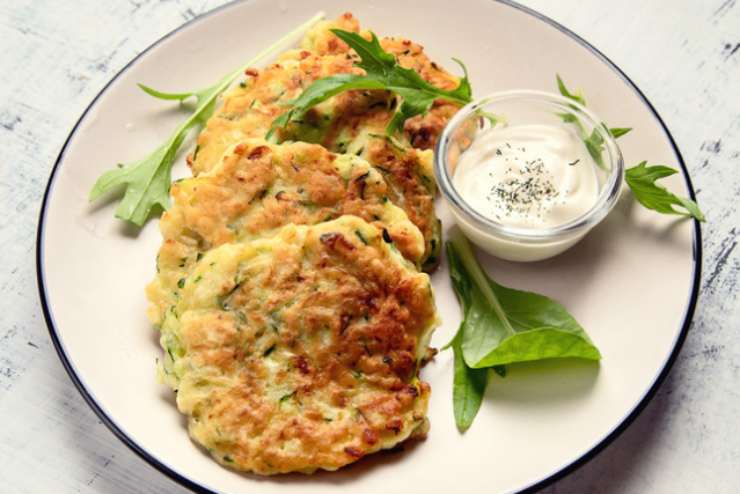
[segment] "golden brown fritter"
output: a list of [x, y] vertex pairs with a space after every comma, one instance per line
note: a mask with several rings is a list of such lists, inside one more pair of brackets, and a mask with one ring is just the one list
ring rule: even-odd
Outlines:
[[[263, 69], [248, 69], [246, 75], [247, 79], [226, 93], [222, 105], [208, 121], [205, 128], [198, 137], [196, 150], [190, 160], [192, 170], [194, 175], [207, 171], [217, 164], [223, 153], [235, 144], [246, 138], [265, 138], [273, 120], [287, 109], [286, 104], [289, 100], [296, 98], [314, 80], [334, 74], [353, 71], [352, 62], [345, 55], [332, 57], [321, 57], [304, 50], [292, 50], [280, 56], [277, 62]], [[309, 122], [298, 130], [303, 137], [301, 141], [312, 142], [320, 141], [321, 133], [331, 118], [328, 114], [326, 120], [322, 116], [319, 122]]]
[[[332, 151], [340, 153], [357, 153], [379, 169], [387, 170], [384, 176], [394, 192], [393, 199], [408, 215], [424, 235], [426, 248], [423, 265], [426, 270], [433, 269], [439, 258], [440, 230], [432, 202], [436, 191], [432, 170], [432, 149], [443, 127], [457, 109], [456, 105], [441, 100], [436, 102], [428, 114], [410, 119], [405, 123], [404, 131], [393, 143], [380, 139], [367, 145], [369, 136], [383, 135], [398, 99], [386, 91], [349, 91], [336, 96], [310, 110], [302, 120], [278, 132], [279, 139], [320, 143]], [[252, 69], [247, 71], [247, 81], [227, 94], [222, 107], [212, 117], [198, 139], [198, 145], [192, 164], [194, 175], [207, 170], [217, 163], [222, 153], [232, 145], [247, 137], [264, 137], [274, 119], [287, 109], [286, 104], [317, 79], [341, 73], [362, 73], [361, 69], [352, 66], [357, 55], [329, 30], [335, 27], [360, 33], [359, 23], [350, 13], [333, 20], [320, 23], [305, 36], [300, 49], [287, 52], [275, 63], [262, 70]], [[428, 58], [420, 45], [404, 38], [382, 38], [382, 47], [395, 55], [402, 66], [416, 70], [427, 81], [441, 88], [452, 90], [460, 81]]]
[[[458, 105], [442, 100], [435, 101], [431, 110], [425, 115], [412, 118], [405, 123], [403, 135], [393, 139], [385, 137], [385, 129], [392, 118], [397, 102], [392, 94], [381, 91], [350, 91], [333, 98], [341, 111], [337, 111], [319, 142], [330, 150], [360, 155], [382, 172], [394, 192], [394, 202], [404, 209], [411, 220], [420, 229], [425, 239], [425, 255], [422, 268], [431, 272], [440, 261], [441, 239], [441, 226], [434, 211], [435, 184], [431, 150], [445, 125], [458, 109]], [[414, 69], [428, 82], [440, 88], [449, 90], [456, 87], [460, 81], [427, 58], [422, 46], [408, 39], [391, 37], [380, 39], [381, 47], [395, 55], [400, 65]], [[328, 30], [335, 26], [330, 21], [314, 29], [313, 35], [305, 38], [303, 48], [322, 54], [354, 53]], [[301, 139], [300, 130], [290, 133], [290, 138]], [[350, 24], [349, 29], [345, 26], [338, 27], [359, 32], [359, 26]], [[351, 15], [339, 18], [346, 23]]]
[[344, 152], [364, 158], [382, 173], [390, 188], [392, 201], [404, 210], [410, 219], [420, 230], [424, 238], [425, 246], [422, 267], [425, 271], [432, 271], [439, 261], [441, 244], [441, 230], [434, 209], [436, 186], [433, 172], [432, 151], [415, 149], [385, 135], [385, 128], [393, 113], [381, 106], [359, 115], [348, 115], [341, 118], [344, 125], [338, 125], [328, 132], [322, 144], [329, 149], [339, 149]]
[[276, 236], [244, 243], [226, 244], [207, 252], [183, 282], [162, 326], [161, 343], [166, 352], [161, 371], [166, 382], [176, 389], [178, 409], [187, 416], [190, 435], [224, 465], [261, 474], [271, 474], [294, 471], [308, 473], [318, 469], [334, 470], [378, 450], [391, 447], [416, 434], [425, 433], [429, 385], [418, 380], [417, 371], [437, 319], [428, 275], [416, 271], [385, 239], [381, 230], [352, 215], [312, 226], [285, 226]]
[[210, 171], [173, 184], [171, 191], [173, 205], [162, 217], [160, 223], [163, 239], [158, 258], [158, 275], [148, 288], [149, 298], [158, 301], [150, 309], [150, 318], [157, 324], [177, 293], [177, 286], [204, 252], [223, 244], [274, 234], [277, 229], [287, 224], [314, 224], [348, 214], [356, 215], [386, 230], [388, 237], [406, 258], [418, 265], [424, 253], [424, 238], [402, 210], [391, 202], [394, 193], [387, 185], [381, 174], [361, 158], [353, 155], [337, 155], [318, 145], [299, 142], [279, 145], [269, 144], [262, 140], [248, 140], [237, 145], [223, 156], [218, 164]]
[[[423, 46], [404, 37], [386, 37], [379, 40], [384, 50], [394, 55], [401, 66], [415, 70], [424, 80], [441, 89], [452, 90], [459, 84], [459, 79], [443, 69], [436, 63], [430, 60], [423, 50]], [[401, 140], [418, 149], [433, 149], [439, 135], [447, 122], [459, 108], [456, 104], [443, 100], [437, 100], [430, 111], [425, 115], [416, 116], [406, 122]], [[350, 54], [354, 60], [356, 56], [343, 41], [339, 40], [330, 30], [336, 28], [360, 33], [359, 23], [347, 12], [335, 20], [321, 22], [305, 36], [302, 45], [303, 49], [320, 56], [346, 54]], [[334, 98], [343, 101], [336, 105], [342, 107], [342, 111], [338, 113], [337, 117], [359, 117], [368, 110], [379, 106], [378, 100], [382, 98], [388, 107], [393, 105], [393, 96], [383, 91], [352, 91]], [[339, 121], [333, 125], [340, 128], [357, 123]], [[364, 101], [359, 95], [367, 97], [367, 93], [375, 93], [375, 98]], [[363, 36], [370, 40], [370, 32], [362, 31]]]

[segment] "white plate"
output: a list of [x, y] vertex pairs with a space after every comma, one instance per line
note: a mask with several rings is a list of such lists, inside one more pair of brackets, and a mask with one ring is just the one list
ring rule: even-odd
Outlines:
[[[555, 23], [519, 6], [487, 0], [427, 0], [423, 2], [325, 0], [286, 3], [257, 0], [228, 5], [171, 33], [134, 60], [101, 92], [73, 130], [52, 172], [43, 205], [38, 234], [38, 272], [41, 297], [52, 338], [72, 379], [98, 415], [125, 443], [154, 466], [189, 487], [202, 491], [269, 493], [300, 489], [302, 493], [369, 492], [509, 492], [539, 487], [589, 459], [628, 425], [660, 384], [681, 346], [696, 302], [700, 260], [699, 225], [649, 212], [624, 200], [603, 224], [572, 250], [550, 261], [526, 265], [485, 259], [488, 270], [501, 283], [550, 295], [563, 302], [585, 327], [604, 355], [600, 366], [576, 362], [552, 362], [513, 366], [505, 379], [494, 377], [474, 426], [464, 436], [455, 431], [451, 399], [451, 354], [445, 351], [421, 372], [433, 389], [429, 412], [432, 428], [428, 439], [400, 453], [376, 455], [340, 472], [264, 479], [235, 473], [221, 467], [191, 443], [168, 390], [156, 381], [154, 361], [160, 353], [155, 334], [146, 321], [143, 288], [154, 273], [154, 261], [160, 238], [156, 221], [151, 221], [139, 235], [112, 217], [114, 204], [88, 206], [86, 196], [97, 175], [117, 162], [139, 158], [159, 144], [183, 117], [172, 105], [145, 96], [134, 84], [141, 81], [169, 91], [206, 87], [321, 9], [332, 17], [350, 9], [368, 27], [383, 35], [402, 34], [422, 43], [434, 59], [454, 68], [449, 59], [455, 55], [466, 61], [476, 95], [511, 88], [554, 89], [554, 73], [559, 72], [571, 86], [583, 88], [591, 108], [612, 125], [635, 127], [620, 143], [628, 166], [642, 159], [683, 168], [684, 173], [667, 181], [672, 190], [694, 197], [676, 145], [649, 103], [615, 66], [581, 39]], [[459, 322], [460, 314], [444, 264], [433, 277], [438, 306], [444, 321], [432, 343], [438, 347], [449, 339]], [[441, 203], [438, 211], [447, 228], [453, 220]]]

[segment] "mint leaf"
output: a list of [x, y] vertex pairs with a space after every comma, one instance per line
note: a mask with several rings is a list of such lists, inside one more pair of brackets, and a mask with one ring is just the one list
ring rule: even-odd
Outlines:
[[[643, 161], [636, 166], [626, 170], [625, 178], [636, 200], [645, 207], [664, 214], [670, 214], [690, 216], [700, 221], [705, 221], [705, 217], [695, 202], [687, 198], [677, 196], [669, 191], [665, 187], [655, 184], [657, 180], [676, 174], [678, 170], [665, 166], [659, 165], [647, 166], [647, 162]], [[682, 207], [685, 211], [676, 210], [674, 206]]]
[[94, 201], [107, 192], [122, 191], [123, 197], [115, 213], [117, 218], [130, 222], [137, 226], [142, 226], [156, 207], [166, 209], [169, 204], [169, 190], [171, 182], [171, 169], [178, 152], [188, 133], [194, 126], [204, 124], [214, 112], [218, 96], [247, 68], [254, 65], [275, 52], [299, 33], [306, 30], [323, 18], [323, 14], [319, 13], [271, 46], [261, 52], [245, 66], [223, 77], [218, 83], [203, 90], [179, 93], [165, 93], [139, 83], [140, 88], [148, 94], [159, 99], [183, 101], [191, 97], [196, 97], [196, 108], [184, 122], [176, 128], [167, 140], [143, 159], [108, 170], [99, 177], [89, 193], [89, 201]]
[[365, 70], [365, 75], [340, 74], [316, 80], [296, 98], [288, 103], [290, 109], [274, 120], [266, 137], [270, 138], [278, 128], [283, 128], [293, 121], [300, 120], [310, 108], [342, 92], [357, 89], [369, 89], [386, 90], [396, 94], [402, 98], [402, 103], [394, 114], [386, 129], [386, 133], [390, 135], [403, 129], [404, 124], [407, 119], [427, 112], [436, 99], [444, 99], [464, 105], [472, 100], [472, 91], [465, 66], [458, 59], [452, 59], [462, 67], [464, 74], [456, 88], [452, 90], [443, 90], [425, 81], [415, 70], [402, 67], [398, 63], [394, 55], [383, 50], [375, 33], [371, 33], [371, 39], [367, 40], [356, 33], [332, 28], [333, 33], [357, 53], [361, 59], [354, 65]]

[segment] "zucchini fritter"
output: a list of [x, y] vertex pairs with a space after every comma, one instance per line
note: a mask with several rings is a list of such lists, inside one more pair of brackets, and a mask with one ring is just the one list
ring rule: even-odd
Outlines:
[[276, 236], [244, 243], [225, 244], [208, 252], [179, 287], [177, 300], [168, 310], [161, 328], [161, 343], [166, 352], [161, 370], [166, 382], [176, 389], [178, 409], [188, 416], [189, 434], [221, 463], [235, 469], [264, 474], [333, 470], [381, 449], [390, 448], [412, 436], [425, 433], [429, 386], [417, 378], [418, 367], [437, 319], [428, 275], [419, 272], [394, 249], [379, 229], [354, 216], [346, 216], [313, 226], [285, 226]]
[[157, 301], [150, 306], [150, 317], [154, 323], [159, 323], [162, 315], [175, 297], [177, 286], [204, 252], [219, 245], [274, 234], [278, 228], [288, 224], [314, 224], [348, 214], [356, 215], [386, 231], [388, 237], [406, 258], [417, 264], [424, 253], [424, 240], [418, 229], [400, 208], [392, 203], [393, 191], [389, 189], [381, 174], [361, 158], [353, 155], [337, 155], [318, 145], [299, 142], [276, 145], [260, 140], [249, 140], [238, 144], [223, 156], [219, 163], [210, 171], [174, 184], [171, 189], [173, 205], [162, 217], [160, 223], [163, 239], [158, 258], [158, 275], [148, 289], [150, 300]]
[[[352, 62], [346, 55], [321, 57], [304, 50], [290, 50], [279, 57], [277, 62], [261, 70], [249, 69], [246, 74], [247, 79], [224, 94], [222, 105], [208, 121], [204, 129], [198, 137], [196, 150], [190, 160], [194, 176], [207, 171], [217, 164], [223, 153], [236, 143], [248, 138], [265, 138], [273, 120], [286, 110], [286, 103], [300, 94], [304, 88], [311, 84], [314, 80], [334, 74], [353, 71]], [[326, 109], [321, 117], [296, 127], [296, 131], [302, 135], [301, 141], [318, 142], [333, 117], [331, 102], [326, 102], [318, 107]]]
[[[396, 97], [385, 91], [349, 91], [340, 94], [312, 108], [301, 122], [293, 123], [277, 133], [281, 141], [291, 140], [320, 143], [333, 152], [358, 154], [382, 171], [393, 192], [392, 200], [404, 210], [421, 231], [425, 241], [424, 269], [431, 271], [439, 260], [440, 228], [435, 215], [433, 201], [436, 190], [432, 169], [432, 149], [443, 127], [457, 109], [456, 105], [439, 99], [428, 114], [410, 119], [406, 122], [403, 134], [392, 142], [384, 138], [385, 129], [398, 102]], [[275, 63], [262, 70], [252, 69], [247, 71], [248, 80], [232, 90], [225, 97], [222, 106], [209, 121], [199, 137], [197, 151], [191, 161], [194, 174], [209, 170], [229, 147], [245, 138], [265, 136], [273, 120], [287, 109], [287, 104], [317, 79], [341, 73], [362, 73], [362, 69], [352, 66], [358, 56], [331, 32], [332, 27], [360, 33], [358, 22], [348, 13], [335, 20], [322, 22], [305, 35], [300, 49], [288, 51]], [[380, 42], [384, 49], [395, 55], [402, 66], [416, 70], [428, 82], [446, 89], [454, 88], [459, 81], [427, 57], [420, 45], [403, 38], [383, 38]]]

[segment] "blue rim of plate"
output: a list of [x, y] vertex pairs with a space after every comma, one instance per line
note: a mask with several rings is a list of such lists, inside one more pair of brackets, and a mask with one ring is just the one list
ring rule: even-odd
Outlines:
[[[45, 191], [40, 210], [36, 242], [36, 261], [37, 281], [44, 318], [56, 351], [72, 381], [87, 403], [110, 430], [136, 454], [169, 478], [197, 493], [214, 494], [214, 490], [186, 477], [153, 456], [136, 443], [105, 411], [96, 401], [91, 391], [86, 388], [66, 353], [48, 303], [43, 268], [43, 247], [44, 225], [48, 201], [56, 175], [71, 139], [90, 110], [115, 80], [142, 57], [165, 40], [192, 24], [203, 20], [242, 1], [234, 0], [197, 17], [174, 29], [153, 43], [127, 63], [100, 91], [86, 108], [70, 132], [53, 166]], [[519, 493], [533, 493], [573, 472], [600, 453], [627, 429], [652, 399], [670, 371], [685, 341], [698, 300], [701, 271], [702, 248], [700, 223], [692, 219], [694, 227], [692, 243], [694, 264], [692, 288], [680, 331], [670, 355], [653, 383], [637, 404], [621, 422], [596, 444], [578, 458], [543, 478], [521, 489]], [[525, 13], [553, 27], [577, 42], [602, 61], [628, 85], [650, 111], [668, 139], [679, 164], [690, 198], [697, 201], [686, 165], [673, 137], [654, 107], [633, 81], [610, 59], [580, 36], [548, 17], [534, 10], [509, 0], [492, 0]]]

